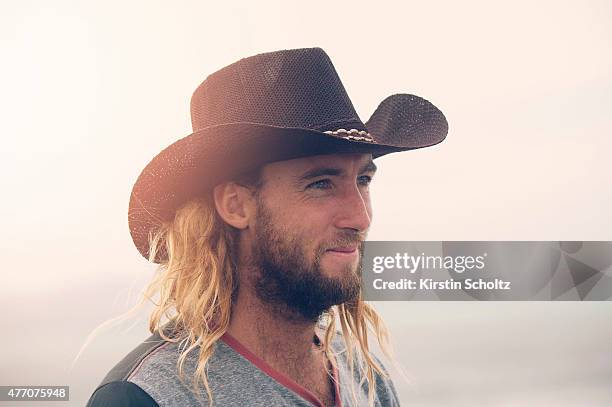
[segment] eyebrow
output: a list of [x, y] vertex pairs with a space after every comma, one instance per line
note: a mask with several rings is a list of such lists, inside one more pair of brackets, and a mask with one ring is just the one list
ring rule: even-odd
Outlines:
[[[344, 174], [344, 170], [339, 168], [333, 167], [316, 167], [306, 172], [300, 176], [296, 178], [298, 182], [306, 181], [315, 178], [322, 176], [340, 176]], [[361, 168], [359, 172], [361, 174], [367, 172], [375, 173], [378, 167], [371, 160], [364, 164]]]

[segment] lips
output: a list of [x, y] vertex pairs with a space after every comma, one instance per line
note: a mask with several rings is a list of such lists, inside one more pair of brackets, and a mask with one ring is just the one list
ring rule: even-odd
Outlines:
[[355, 245], [350, 245], [352, 246], [337, 247], [327, 250], [330, 251], [339, 252], [344, 253], [350, 253], [354, 252], [357, 248], [359, 246]]

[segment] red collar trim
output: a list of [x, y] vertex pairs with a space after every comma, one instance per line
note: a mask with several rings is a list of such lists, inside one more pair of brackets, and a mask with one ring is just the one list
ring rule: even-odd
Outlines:
[[[252, 363], [266, 374], [288, 389], [296, 393], [317, 407], [325, 407], [321, 401], [311, 392], [296, 382], [288, 376], [272, 368], [269, 364], [249, 350], [226, 331], [221, 338], [225, 343]], [[332, 370], [335, 394], [335, 406], [342, 407], [339, 388], [339, 380], [337, 368], [332, 363]]]

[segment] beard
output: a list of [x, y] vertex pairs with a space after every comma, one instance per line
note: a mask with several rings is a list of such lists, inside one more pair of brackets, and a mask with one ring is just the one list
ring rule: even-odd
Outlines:
[[338, 277], [327, 277], [321, 267], [321, 258], [327, 249], [362, 242], [364, 235], [358, 231], [348, 230], [342, 232], [326, 246], [317, 246], [313, 261], [309, 259], [305, 251], [308, 242], [298, 234], [276, 227], [272, 214], [259, 198], [257, 204], [257, 218], [255, 226], [255, 241], [252, 253], [252, 264], [259, 272], [254, 277], [253, 285], [258, 298], [288, 319], [316, 322], [320, 315], [332, 306], [359, 299], [361, 291], [361, 272], [362, 246], [358, 245], [359, 257], [358, 265], [348, 264]]

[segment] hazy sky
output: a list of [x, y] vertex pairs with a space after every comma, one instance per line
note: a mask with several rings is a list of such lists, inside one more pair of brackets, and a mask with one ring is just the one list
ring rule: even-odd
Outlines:
[[375, 213], [370, 238], [377, 240], [459, 240], [463, 239], [532, 240], [612, 240], [612, 140], [612, 105], [610, 4], [606, 1], [468, 2], [246, 2], [240, 5], [229, 2], [153, 2], [3, 1], [0, 26], [3, 61], [1, 71], [3, 125], [0, 167], [3, 191], [1, 244], [5, 268], [19, 291], [27, 282], [27, 292], [59, 283], [58, 276], [105, 278], [102, 272], [122, 275], [126, 269], [146, 268], [131, 245], [125, 217], [130, 190], [141, 169], [160, 149], [191, 132], [189, 110], [190, 94], [209, 73], [246, 55], [285, 48], [321, 45], [329, 54], [364, 122], [384, 97], [395, 92], [415, 93], [433, 102], [445, 113], [451, 126], [447, 140], [434, 148], [391, 155], [380, 159], [380, 171], [372, 187]]

